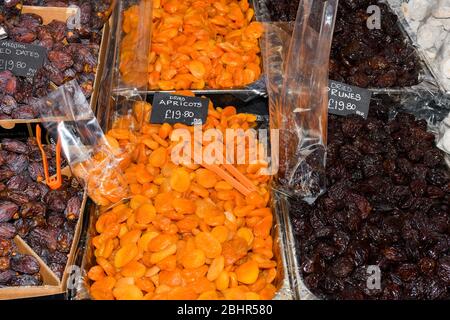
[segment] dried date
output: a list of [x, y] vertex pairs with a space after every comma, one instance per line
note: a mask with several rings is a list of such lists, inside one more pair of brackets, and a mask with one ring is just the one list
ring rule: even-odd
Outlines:
[[18, 207], [15, 203], [7, 201], [1, 201], [0, 204], [0, 222], [7, 222], [13, 218], [16, 213], [17, 213], [19, 208]]
[[15, 237], [17, 233], [16, 226], [15, 228], [14, 224], [8, 223], [0, 223], [0, 238], [9, 239], [11, 239]]
[[39, 263], [36, 258], [32, 257], [34, 256], [17, 254], [18, 255], [13, 256], [10, 261], [10, 265], [11, 269], [17, 272], [32, 275], [39, 272], [40, 271], [40, 267]]
[[18, 287], [27, 286], [38, 286], [42, 285], [43, 281], [41, 276], [40, 274], [37, 274], [33, 275], [21, 275], [14, 277], [10, 280], [8, 285], [11, 286], [20, 286]]

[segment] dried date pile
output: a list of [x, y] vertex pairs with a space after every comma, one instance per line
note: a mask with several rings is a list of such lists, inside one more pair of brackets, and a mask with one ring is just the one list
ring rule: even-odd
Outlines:
[[[407, 87], [418, 84], [420, 71], [419, 59], [413, 48], [405, 38], [397, 25], [397, 17], [388, 7], [379, 0], [341, 0], [339, 4], [331, 52], [330, 65], [330, 79], [361, 87], [381, 88], [396, 87]], [[267, 5], [273, 21], [295, 21], [299, 1], [283, 0], [268, 0]], [[371, 5], [377, 5], [381, 10], [381, 29], [368, 29], [367, 24], [368, 18], [372, 15], [367, 13], [367, 8]]]
[[[75, 228], [80, 212], [82, 200], [82, 189], [76, 180], [64, 178], [62, 187], [57, 190], [50, 190], [45, 184], [41, 182], [44, 176], [41, 154], [35, 140], [30, 138], [26, 143], [18, 140], [5, 139], [1, 140], [0, 166], [0, 244], [12, 245], [11, 239], [17, 235], [24, 239], [41, 258], [47, 263], [50, 268], [58, 277], [62, 277], [67, 261], [74, 235]], [[55, 174], [55, 147], [46, 145], [45, 149], [49, 162], [50, 174]], [[0, 256], [7, 256], [1, 252], [15, 252], [1, 249], [0, 245]], [[14, 270], [14, 261], [10, 260], [11, 269]], [[8, 265], [5, 258], [4, 265], [6, 270]], [[19, 260], [20, 255], [13, 259]], [[27, 257], [25, 264], [29, 262]]]
[[[329, 125], [329, 144], [327, 166], [328, 191], [311, 206], [301, 201], [291, 202], [291, 215], [300, 250], [301, 272], [308, 288], [319, 297], [333, 299], [450, 299], [450, 177], [443, 153], [434, 146], [435, 136], [427, 131], [426, 121], [416, 121], [413, 115], [401, 113], [390, 123], [387, 119], [387, 112], [381, 107], [373, 110], [367, 121], [358, 117], [331, 117]], [[367, 268], [372, 265], [379, 266], [381, 270], [381, 290], [367, 288], [368, 277]]]
[[37, 286], [42, 284], [42, 278], [39, 272], [40, 270], [40, 266], [37, 260], [32, 256], [19, 253], [15, 243], [12, 238], [15, 236], [16, 232], [13, 225], [9, 223], [0, 223], [0, 288], [7, 286]]
[[40, 6], [55, 7], [67, 7], [72, 5], [76, 6], [80, 8], [82, 30], [80, 31], [83, 33], [101, 30], [103, 26], [104, 20], [102, 14], [104, 12], [110, 7], [111, 0], [98, 0], [94, 1], [90, 0], [23, 0], [24, 5]]
[[9, 19], [4, 19], [3, 25], [6, 29], [9, 37], [7, 39], [15, 42], [38, 45], [47, 49], [47, 58], [43, 67], [32, 77], [25, 77], [15, 76], [10, 70], [0, 71], [0, 120], [7, 119], [36, 119], [39, 115], [37, 101], [41, 98], [47, 96], [54, 88], [74, 79], [78, 82], [88, 100], [92, 94], [97, 66], [101, 34], [99, 29], [92, 29], [69, 30], [64, 22], [53, 20], [49, 25], [43, 25], [41, 16], [33, 14], [21, 14]]

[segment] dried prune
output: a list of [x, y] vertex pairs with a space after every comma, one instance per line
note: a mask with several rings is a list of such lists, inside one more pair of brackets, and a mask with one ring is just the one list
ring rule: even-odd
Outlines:
[[333, 265], [331, 269], [333, 273], [336, 277], [343, 278], [347, 276], [353, 271], [354, 267], [354, 262], [348, 258], [347, 257], [343, 257], [336, 260]]
[[26, 274], [32, 275], [39, 272], [40, 271], [40, 267], [39, 263], [36, 258], [32, 257], [34, 256], [17, 254], [18, 255], [13, 256], [10, 261], [10, 266], [12, 270]]
[[417, 266], [413, 264], [402, 264], [404, 265], [400, 265], [396, 272], [397, 272], [402, 281], [407, 282], [409, 282], [415, 279], [417, 276], [418, 275]]
[[447, 286], [450, 285], [450, 256], [444, 256], [446, 257], [442, 257], [438, 262], [438, 264], [437, 273], [440, 279], [445, 282]]
[[441, 169], [433, 168], [428, 171], [427, 177], [427, 181], [433, 185], [440, 187], [449, 182], [450, 178], [448, 173]]

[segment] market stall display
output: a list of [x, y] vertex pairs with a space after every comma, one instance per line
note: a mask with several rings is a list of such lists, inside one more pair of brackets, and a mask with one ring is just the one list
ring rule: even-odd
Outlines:
[[[77, 181], [67, 176], [63, 176], [61, 188], [53, 190], [46, 185], [41, 151], [34, 137], [24, 140], [6, 138], [1, 140], [0, 163], [1, 180], [0, 205], [1, 209], [0, 218], [1, 266], [0, 287], [9, 287], [8, 291], [0, 289], [0, 298], [19, 295], [30, 296], [42, 294], [42, 286], [51, 284], [55, 287], [53, 291], [57, 291], [58, 283], [63, 280], [63, 276], [77, 243], [79, 220], [83, 213], [84, 205], [83, 188]], [[55, 145], [44, 145], [43, 149], [47, 159], [49, 174], [54, 175], [57, 171], [56, 150]], [[26, 291], [29, 286], [35, 286], [37, 291]], [[66, 161], [62, 160], [61, 165], [66, 167]]]

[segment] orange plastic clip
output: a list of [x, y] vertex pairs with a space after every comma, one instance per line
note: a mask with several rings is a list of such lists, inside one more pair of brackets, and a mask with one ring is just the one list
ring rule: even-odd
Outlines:
[[57, 141], [56, 150], [56, 176], [50, 177], [48, 168], [48, 164], [45, 152], [42, 145], [41, 138], [41, 129], [39, 125], [36, 125], [36, 137], [39, 148], [41, 152], [44, 171], [46, 183], [52, 190], [56, 190], [60, 188], [62, 184], [61, 165], [61, 142], [59, 136]]

